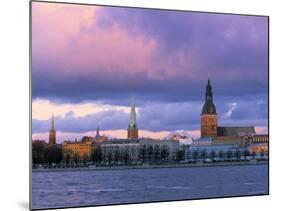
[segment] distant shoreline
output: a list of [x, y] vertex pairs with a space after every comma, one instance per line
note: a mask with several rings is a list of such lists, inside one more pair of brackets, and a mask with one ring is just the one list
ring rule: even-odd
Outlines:
[[254, 161], [250, 161], [248, 162], [234, 162], [210, 163], [206, 163], [186, 164], [188, 163], [180, 164], [174, 164], [154, 165], [140, 165], [136, 166], [132, 165], [122, 166], [108, 166], [88, 167], [84, 167], [64, 168], [42, 168], [38, 169], [32, 168], [32, 173], [42, 172], [46, 172], [73, 171], [90, 171], [111, 170], [118, 170], [139, 169], [143, 169], [164, 168], [189, 168], [208, 167], [212, 167], [229, 166], [233, 166], [254, 165], [258, 165], [267, 164], [270, 162], [266, 161], [258, 161], [252, 162]]

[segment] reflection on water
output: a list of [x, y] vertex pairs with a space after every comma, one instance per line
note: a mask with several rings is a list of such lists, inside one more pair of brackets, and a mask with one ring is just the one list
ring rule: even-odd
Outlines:
[[32, 209], [44, 208], [65, 207], [96, 205], [128, 203], [155, 201], [175, 200], [201, 198], [244, 195], [268, 194], [268, 165], [244, 165], [241, 166], [207, 167], [197, 168], [178, 168], [115, 170], [98, 171], [48, 172], [40, 172], [32, 173]]

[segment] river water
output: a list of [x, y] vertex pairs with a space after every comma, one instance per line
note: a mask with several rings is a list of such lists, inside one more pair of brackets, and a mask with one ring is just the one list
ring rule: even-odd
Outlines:
[[268, 194], [268, 165], [244, 165], [242, 166], [201, 167], [191, 168], [168, 168], [146, 169], [109, 170], [89, 171], [71, 171], [49, 172], [32, 172], [32, 209], [68, 207], [83, 206], [130, 203], [191, 199], [232, 196], [245, 195], [253, 195]]

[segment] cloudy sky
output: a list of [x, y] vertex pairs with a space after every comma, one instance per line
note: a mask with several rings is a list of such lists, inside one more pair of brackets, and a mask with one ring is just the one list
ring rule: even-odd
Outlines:
[[258, 133], [267, 132], [268, 112], [268, 19], [264, 17], [156, 10], [93, 6], [32, 2], [32, 127], [33, 137], [47, 140], [51, 114], [54, 113], [59, 142], [65, 139], [78, 139], [85, 135], [93, 135], [98, 123], [103, 134], [118, 137], [126, 137], [126, 130], [128, 126], [131, 96], [135, 96], [137, 109], [137, 121], [141, 136], [162, 137], [175, 130], [185, 130], [195, 137], [199, 135], [199, 118], [203, 103], [206, 82], [210, 77], [213, 88], [214, 100], [219, 118], [218, 125], [241, 126], [255, 126]]

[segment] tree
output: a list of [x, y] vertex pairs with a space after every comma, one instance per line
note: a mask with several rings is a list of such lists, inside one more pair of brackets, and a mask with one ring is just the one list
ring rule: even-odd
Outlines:
[[119, 149], [116, 149], [114, 156], [114, 162], [116, 163], [120, 161], [120, 153]]
[[184, 160], [184, 150], [180, 149], [182, 150], [178, 150], [176, 154], [176, 161], [180, 161]]
[[161, 150], [160, 157], [161, 157], [161, 161], [167, 162], [168, 160], [168, 151], [166, 147], [164, 145]]
[[51, 146], [49, 146], [45, 148], [44, 157], [44, 162], [47, 163], [51, 164], [52, 163], [60, 163], [62, 160], [62, 149], [58, 147], [55, 145]]
[[255, 159], [256, 157], [256, 152], [254, 150], [252, 153], [252, 159]]
[[265, 154], [265, 151], [263, 149], [260, 153], [261, 157], [261, 159], [263, 159]]
[[161, 158], [160, 153], [160, 149], [159, 145], [156, 145], [153, 151], [153, 161], [155, 162], [159, 162]]
[[193, 151], [192, 156], [195, 161], [197, 161], [199, 154], [197, 150], [195, 151]]
[[74, 153], [73, 158], [74, 163], [77, 164], [78, 164], [79, 160], [79, 155], [76, 153]]
[[44, 144], [38, 143], [32, 143], [32, 160], [33, 164], [35, 164], [44, 163], [44, 159], [45, 149], [46, 148]]
[[113, 156], [111, 150], [107, 155], [107, 160], [109, 163], [110, 164], [111, 164], [113, 159], [112, 160]]
[[141, 145], [140, 150], [140, 158], [143, 163], [144, 163], [146, 159], [146, 155], [147, 151], [146, 145]]
[[227, 157], [229, 161], [232, 157], [233, 155], [233, 152], [230, 150], [227, 151]]
[[148, 156], [148, 160], [151, 161], [152, 160], [153, 150], [153, 146], [151, 145], [149, 145], [147, 151]]
[[212, 160], [213, 162], [216, 157], [217, 156], [215, 151], [213, 149], [210, 154], [210, 156]]
[[168, 163], [169, 161], [169, 157], [170, 153], [168, 149], [167, 148], [166, 159]]
[[250, 155], [250, 151], [247, 149], [243, 150], [243, 153], [242, 153], [244, 157], [248, 157]]
[[234, 154], [236, 158], [236, 160], [240, 160], [241, 158], [241, 154], [240, 150], [236, 150]]
[[95, 163], [100, 163], [102, 159], [102, 154], [100, 145], [96, 146], [95, 146], [92, 151], [91, 154], [91, 160]]
[[224, 156], [224, 153], [221, 149], [219, 152], [219, 156], [220, 160], [223, 160]]
[[66, 165], [69, 165], [71, 157], [70, 156], [68, 152], [65, 157], [65, 161]]
[[88, 161], [89, 160], [87, 155], [85, 153], [83, 156], [83, 164], [86, 165]]
[[201, 157], [204, 161], [206, 159], [207, 155], [207, 153], [205, 149], [204, 150], [203, 149], [201, 153]]
[[191, 154], [189, 150], [188, 150], [186, 154], [186, 160], [189, 160], [191, 156]]
[[124, 151], [124, 160], [125, 164], [128, 164], [129, 158], [129, 153], [127, 149]]

